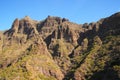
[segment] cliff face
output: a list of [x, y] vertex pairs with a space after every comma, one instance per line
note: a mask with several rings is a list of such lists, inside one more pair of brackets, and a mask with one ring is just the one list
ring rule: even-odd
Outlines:
[[3, 80], [11, 80], [15, 79], [22, 80], [34, 80], [38, 79], [43, 80], [71, 80], [69, 79], [76, 80], [84, 80], [88, 79], [89, 80], [107, 80], [120, 79], [120, 74], [119, 76], [120, 70], [120, 37], [120, 13], [117, 13], [107, 18], [102, 19], [95, 23], [89, 23], [91, 24], [86, 23], [81, 25], [74, 23], [71, 22], [67, 19], [58, 17], [54, 17], [48, 16], [45, 20], [41, 21], [36, 21], [27, 16], [24, 18], [20, 20], [19, 19], [15, 19], [11, 28], [3, 33], [0, 34], [0, 79]]

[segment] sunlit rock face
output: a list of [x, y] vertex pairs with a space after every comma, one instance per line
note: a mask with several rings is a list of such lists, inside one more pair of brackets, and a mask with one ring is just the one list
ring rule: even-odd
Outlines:
[[33, 80], [99, 80], [97, 79], [104, 80], [119, 80], [120, 78], [120, 24], [120, 13], [116, 13], [111, 16], [106, 18], [100, 19], [99, 21], [90, 23], [81, 24], [77, 24], [69, 21], [68, 19], [64, 18], [49, 16], [44, 20], [40, 21], [32, 20], [29, 16], [25, 16], [23, 19], [15, 19], [10, 29], [4, 32], [0, 32], [0, 80]]

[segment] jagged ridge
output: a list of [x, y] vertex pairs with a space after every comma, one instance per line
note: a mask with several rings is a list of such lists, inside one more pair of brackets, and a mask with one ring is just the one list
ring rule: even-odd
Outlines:
[[[0, 42], [0, 59], [1, 57], [0, 64], [0, 79], [10, 80], [13, 79], [26, 79], [26, 80], [30, 79], [55, 80], [53, 79], [62, 80], [87, 80], [85, 79], [92, 80], [97, 80], [100, 78], [101, 80], [106, 79], [104, 80], [120, 79], [119, 71], [120, 67], [120, 62], [119, 64], [120, 58], [119, 59], [120, 53], [120, 41], [120, 13], [117, 13], [107, 18], [102, 19], [95, 23], [89, 23], [91, 24], [86, 23], [81, 25], [74, 23], [71, 22], [67, 19], [58, 17], [54, 17], [48, 16], [45, 20], [41, 21], [36, 21], [27, 16], [21, 20], [17, 19], [14, 20], [12, 27], [1, 35]], [[17, 75], [15, 72], [17, 68]], [[114, 72], [113, 75], [110, 71]], [[11, 72], [8, 75], [7, 72]], [[105, 71], [106, 75], [103, 75]], [[111, 75], [111, 78], [107, 77]], [[10, 71], [12, 70], [13, 72]]]

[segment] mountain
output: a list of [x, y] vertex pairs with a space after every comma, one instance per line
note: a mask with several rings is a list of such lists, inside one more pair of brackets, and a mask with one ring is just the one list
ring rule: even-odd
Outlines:
[[48, 16], [45, 20], [39, 21], [33, 20], [28, 16], [26, 16], [22, 19], [15, 19], [12, 25], [12, 27], [4, 32], [0, 32], [0, 80], [120, 80], [120, 12], [114, 14], [109, 17], [98, 20], [100, 21], [89, 23], [81, 24], [77, 24], [69, 21], [68, 19], [64, 18]]

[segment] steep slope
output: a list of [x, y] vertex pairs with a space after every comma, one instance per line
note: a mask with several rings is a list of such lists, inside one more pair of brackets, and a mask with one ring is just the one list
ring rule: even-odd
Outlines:
[[[13, 24], [11, 29], [5, 32], [4, 35], [3, 42], [2, 51], [0, 54], [0, 59], [1, 57], [0, 64], [0, 68], [1, 66], [0, 73], [0, 79], [11, 80], [15, 79], [22, 80], [30, 80], [30, 79], [34, 80], [39, 79], [44, 80], [44, 79], [48, 80], [52, 79], [57, 80], [62, 80], [63, 76], [64, 77], [60, 69], [53, 60], [51, 55], [48, 51], [46, 45], [42, 39], [40, 35], [36, 34], [36, 32], [34, 32], [36, 28], [36, 27], [32, 26], [35, 24], [30, 22], [31, 21], [28, 17], [26, 18], [25, 16], [25, 18], [19, 21], [18, 19], [15, 20]], [[21, 25], [24, 25], [22, 28]], [[8, 73], [9, 71], [9, 75]]]
[[[43, 80], [62, 80], [63, 76], [63, 75], [60, 70], [60, 68], [56, 65], [54, 61], [53, 61], [51, 56], [47, 50], [46, 46], [45, 45], [42, 40], [43, 39], [39, 39], [32, 44], [30, 46], [24, 53], [25, 54], [21, 54], [18, 59], [16, 58], [17, 59], [16, 62], [12, 62], [11, 66], [10, 64], [6, 67], [8, 68], [4, 68], [1, 70], [0, 71], [1, 75], [0, 73], [1, 79], [10, 80], [16, 79], [21, 80], [34, 80], [38, 79]], [[10, 74], [7, 73], [9, 72]]]
[[120, 78], [120, 14], [119, 12], [117, 13], [112, 15], [112, 16], [105, 18], [93, 23], [78, 24], [70, 22], [68, 19], [58, 17], [54, 17], [48, 16], [45, 20], [39, 21], [32, 20], [31, 18], [27, 16], [24, 18], [20, 20], [19, 19], [15, 19], [11, 28], [3, 33], [4, 34], [0, 33], [0, 79], [3, 80], [57, 80], [119, 80]]
[[[119, 28], [120, 22], [120, 13], [117, 13], [103, 20], [102, 24], [100, 24], [98, 31], [97, 30], [96, 34], [90, 35], [92, 36], [96, 35], [97, 36], [98, 34], [99, 38], [93, 37], [94, 38], [92, 46], [92, 48], [83, 54], [88, 54], [85, 58], [83, 62], [79, 66], [75, 72], [74, 76], [75, 80], [87, 80], [85, 79], [94, 80], [119, 80], [120, 78], [119, 71], [120, 73], [119, 69], [120, 65], [119, 63], [120, 57], [119, 59], [120, 55], [120, 26]], [[101, 39], [100, 41], [99, 36], [102, 40], [102, 46], [101, 43]]]

